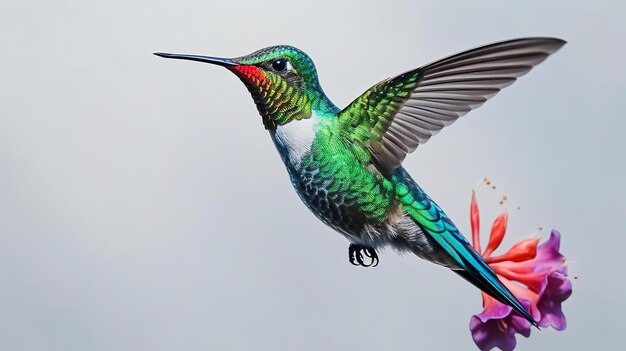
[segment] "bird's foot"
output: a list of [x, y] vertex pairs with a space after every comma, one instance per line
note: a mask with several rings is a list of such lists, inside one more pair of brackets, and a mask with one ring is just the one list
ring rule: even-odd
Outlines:
[[[349, 249], [349, 262], [353, 265], [357, 266], [370, 267], [375, 267], [379, 264], [379, 259], [375, 249], [371, 248], [371, 247], [354, 244], [350, 244]], [[368, 259], [363, 258], [365, 254]]]

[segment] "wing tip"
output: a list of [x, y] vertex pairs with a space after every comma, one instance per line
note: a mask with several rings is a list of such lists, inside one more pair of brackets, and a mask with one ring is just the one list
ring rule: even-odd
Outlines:
[[545, 46], [545, 48], [548, 54], [551, 54], [557, 51], [565, 45], [567, 41], [563, 39], [555, 37], [525, 37], [527, 38], [512, 39], [513, 42], [517, 41], [522, 42], [530, 42], [534, 44]]
[[553, 37], [548, 37], [546, 38], [545, 38], [549, 43], [551, 46], [550, 50], [551, 49], [549, 53], [551, 54], [557, 51], [562, 48], [566, 43], [567, 45], [567, 41], [564, 40], [559, 38]]

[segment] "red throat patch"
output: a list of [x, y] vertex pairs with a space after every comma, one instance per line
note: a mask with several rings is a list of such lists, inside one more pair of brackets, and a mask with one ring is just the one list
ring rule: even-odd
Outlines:
[[232, 68], [232, 70], [236, 72], [240, 77], [257, 86], [268, 86], [271, 84], [266, 77], [265, 73], [257, 67], [252, 65], [239, 65]]

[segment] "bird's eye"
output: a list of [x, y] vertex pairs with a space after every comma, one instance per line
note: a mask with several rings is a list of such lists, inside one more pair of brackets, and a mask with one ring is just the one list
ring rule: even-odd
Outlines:
[[272, 69], [278, 72], [284, 71], [287, 67], [287, 61], [283, 59], [277, 59], [273, 61], [272, 60], [271, 66], [272, 64]]

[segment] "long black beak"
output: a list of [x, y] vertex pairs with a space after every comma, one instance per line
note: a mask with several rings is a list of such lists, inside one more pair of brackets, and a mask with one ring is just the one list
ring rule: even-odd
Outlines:
[[237, 66], [238, 64], [227, 58], [219, 58], [206, 56], [190, 55], [182, 54], [160, 53], [153, 53], [156, 55], [165, 58], [188, 60], [201, 62], [213, 64], [226, 67], [231, 66]]

